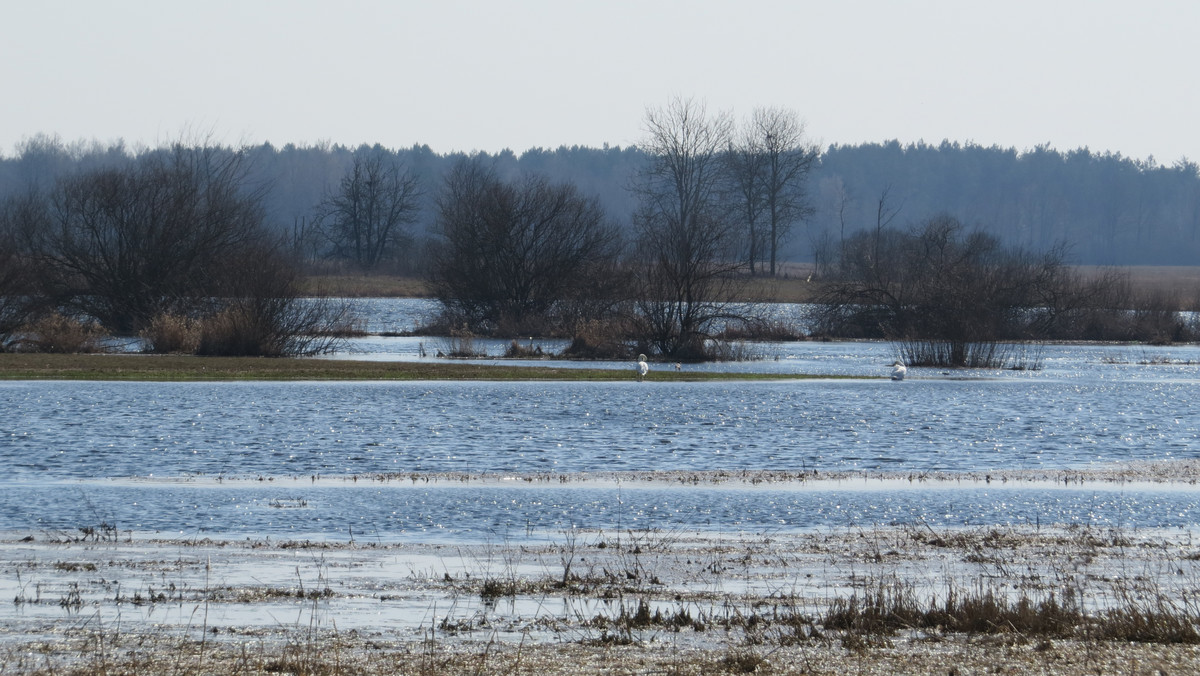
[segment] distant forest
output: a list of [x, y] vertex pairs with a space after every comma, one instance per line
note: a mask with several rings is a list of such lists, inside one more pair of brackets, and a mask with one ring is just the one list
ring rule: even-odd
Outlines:
[[[1065, 242], [1071, 263], [1106, 265], [1200, 265], [1200, 166], [1187, 160], [1168, 166], [1082, 148], [1065, 152], [1046, 147], [1025, 150], [954, 143], [904, 145], [894, 142], [831, 146], [822, 150], [807, 182], [810, 216], [796, 227], [782, 252], [785, 260], [808, 261], [858, 232], [886, 224], [902, 227], [942, 214], [997, 237], [1004, 243], [1039, 251]], [[392, 264], [392, 272], [419, 274], [435, 213], [435, 200], [448, 172], [464, 154], [439, 155], [424, 145], [400, 150], [320, 144], [306, 146], [265, 144], [249, 148], [250, 179], [266, 189], [266, 224], [286, 235], [308, 260], [319, 261], [328, 251], [312, 226], [320, 203], [337, 189], [357, 153], [382, 151], [395, 156], [421, 188], [421, 206], [409, 233], [412, 239], [406, 255]], [[637, 198], [629, 188], [648, 156], [636, 147], [574, 147], [474, 155], [490, 163], [499, 177], [506, 180], [529, 174], [573, 184], [582, 195], [595, 196], [619, 228], [630, 229]], [[105, 165], [120, 164], [152, 150], [133, 149], [123, 144], [65, 143], [54, 137], [38, 136], [23, 142], [12, 156], [0, 157], [0, 199], [38, 187], [47, 188], [60, 176]]]

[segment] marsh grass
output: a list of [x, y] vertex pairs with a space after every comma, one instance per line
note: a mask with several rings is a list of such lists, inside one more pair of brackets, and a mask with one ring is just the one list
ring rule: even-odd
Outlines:
[[1071, 636], [1088, 619], [1070, 593], [1064, 603], [1053, 592], [1045, 599], [1033, 599], [1024, 594], [1012, 600], [1000, 590], [979, 584], [968, 591], [950, 583], [942, 599], [920, 592], [912, 583], [893, 578], [879, 581], [868, 588], [849, 597], [835, 599], [820, 622], [826, 630], [840, 630], [850, 635], [867, 636], [887, 636], [902, 630], [920, 629], [951, 633], [977, 634], [1016, 633], [1021, 635], [1063, 638]]
[[531, 339], [527, 346], [522, 344], [516, 339], [513, 339], [505, 351], [504, 358], [509, 359], [539, 359], [547, 356], [540, 345], [535, 346]]
[[441, 339], [442, 349], [438, 349], [438, 356], [456, 359], [471, 359], [487, 357], [486, 351], [477, 345], [475, 334], [464, 325], [460, 327], [451, 329], [448, 336]]
[[1096, 637], [1102, 640], [1165, 644], [1200, 644], [1200, 611], [1193, 602], [1184, 598], [1176, 599], [1160, 591], [1146, 594], [1123, 585], [1116, 585], [1115, 592], [1117, 601], [1113, 606], [1102, 613], [1095, 625]]

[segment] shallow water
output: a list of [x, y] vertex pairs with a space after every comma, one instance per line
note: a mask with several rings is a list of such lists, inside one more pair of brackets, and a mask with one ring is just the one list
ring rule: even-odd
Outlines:
[[167, 537], [263, 537], [370, 542], [518, 541], [553, 538], [570, 529], [585, 528], [614, 532], [694, 530], [754, 533], [917, 523], [934, 527], [1067, 524], [1109, 528], [1162, 528], [1194, 525], [1200, 515], [1200, 491], [1157, 486], [960, 485], [917, 482], [814, 482], [780, 488], [582, 482], [566, 486], [538, 484], [388, 482], [370, 481], [313, 484], [307, 480], [276, 479], [270, 482], [217, 483], [91, 482], [9, 484], [0, 506], [0, 524], [74, 536], [81, 525], [114, 524], [118, 529]]
[[[1170, 527], [1195, 525], [1197, 508], [1190, 492], [1146, 487], [1100, 488], [939, 484], [931, 486], [801, 484], [798, 489], [692, 485], [616, 486], [586, 479], [587, 474], [615, 471], [783, 471], [992, 472], [1102, 467], [1113, 463], [1197, 458], [1200, 451], [1200, 347], [1048, 346], [1036, 356], [1043, 368], [1033, 371], [946, 371], [914, 368], [903, 383], [885, 379], [893, 353], [884, 343], [772, 343], [755, 347], [766, 359], [728, 364], [685, 365], [681, 368], [878, 376], [872, 379], [694, 383], [634, 382], [631, 364], [564, 363], [631, 369], [625, 382], [207, 383], [0, 382], [0, 453], [6, 472], [0, 479], [0, 531], [68, 529], [106, 523], [141, 532], [264, 534], [343, 539], [360, 532], [382, 539], [426, 537], [469, 540], [567, 528], [680, 527], [758, 531], [869, 523], [1099, 523]], [[556, 484], [354, 482], [354, 476], [444, 473], [584, 474], [563, 487]], [[355, 342], [354, 351], [337, 357], [432, 360], [423, 339], [372, 337]], [[404, 324], [428, 307], [400, 305], [372, 320], [374, 328]]]

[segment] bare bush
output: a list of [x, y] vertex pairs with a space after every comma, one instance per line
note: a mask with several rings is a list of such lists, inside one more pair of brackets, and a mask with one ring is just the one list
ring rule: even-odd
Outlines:
[[630, 359], [637, 353], [626, 338], [629, 334], [628, 320], [619, 318], [607, 320], [590, 320], [577, 323], [573, 333], [571, 342], [562, 352], [560, 356], [571, 359], [595, 360], [604, 359]]
[[616, 264], [621, 245], [618, 233], [595, 198], [584, 197], [571, 183], [555, 184], [534, 175], [507, 182], [478, 160], [464, 159], [449, 173], [438, 199], [437, 226], [440, 235], [432, 257], [431, 287], [449, 316], [466, 323], [473, 331], [487, 335], [544, 335], [562, 330], [581, 315], [597, 316], [619, 298], [621, 285]]
[[59, 180], [49, 192], [32, 197], [18, 224], [25, 247], [46, 283], [49, 302], [76, 314], [94, 317], [108, 330], [122, 335], [135, 332], [160, 313], [189, 314], [220, 285], [229, 259], [262, 237], [262, 189], [248, 184], [246, 153], [211, 147], [189, 148], [178, 145], [168, 149], [154, 151], [126, 164], [88, 171]]
[[14, 349], [18, 331], [34, 313], [36, 305], [36, 292], [34, 286], [37, 278], [30, 266], [27, 253], [20, 245], [17, 235], [17, 226], [28, 219], [27, 211], [32, 208], [36, 212], [33, 195], [26, 195], [0, 203], [0, 352]]
[[329, 298], [304, 298], [299, 295], [299, 270], [280, 248], [264, 246], [244, 250], [223, 281], [223, 292], [216, 302], [219, 309], [201, 320], [197, 354], [223, 356], [309, 356], [333, 351], [341, 342], [346, 327], [352, 324], [352, 314], [347, 303]]
[[[972, 367], [1004, 367], [1010, 343], [1048, 338], [1094, 311], [1077, 279], [1067, 271], [1062, 247], [1037, 255], [1014, 248], [1004, 248], [996, 238], [980, 232], [969, 232], [954, 218], [941, 216], [907, 232], [884, 226], [849, 237], [824, 270], [828, 279], [817, 314], [821, 333], [853, 337], [878, 337], [893, 340], [909, 365]], [[1096, 283], [1089, 289], [1098, 294], [1110, 291], [1108, 284]]]

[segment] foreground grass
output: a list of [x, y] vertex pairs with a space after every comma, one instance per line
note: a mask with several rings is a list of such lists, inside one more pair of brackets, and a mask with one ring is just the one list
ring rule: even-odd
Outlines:
[[[44, 354], [0, 354], [0, 380], [128, 380], [133, 381], [324, 380], [478, 380], [501, 381], [617, 381], [634, 380], [633, 364], [629, 369], [583, 369], [467, 362], [423, 363], [373, 362], [342, 360], [184, 356], [180, 355]], [[647, 381], [789, 380], [822, 377], [818, 376], [740, 373], [650, 371]]]
[[676, 634], [666, 629], [657, 642], [612, 642], [595, 645], [572, 643], [513, 645], [495, 641], [460, 642], [437, 638], [397, 645], [355, 633], [293, 632], [282, 646], [257, 636], [241, 636], [234, 640], [203, 640], [149, 634], [135, 635], [97, 631], [92, 637], [24, 645], [0, 656], [0, 673], [33, 676], [139, 676], [150, 673], [183, 676], [282, 674], [344, 676], [399, 674], [422, 676], [477, 676], [481, 674], [569, 674], [576, 676], [620, 674], [707, 675], [751, 673], [806, 676], [882, 675], [1053, 674], [1057, 676], [1090, 676], [1109, 674], [1155, 675], [1196, 673], [1200, 660], [1189, 646], [1129, 643], [1122, 644], [1081, 641], [1049, 641], [991, 640], [965, 636], [893, 642], [848, 649], [833, 641], [807, 641], [791, 645], [733, 645], [714, 649], [692, 648], [675, 642]]

